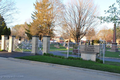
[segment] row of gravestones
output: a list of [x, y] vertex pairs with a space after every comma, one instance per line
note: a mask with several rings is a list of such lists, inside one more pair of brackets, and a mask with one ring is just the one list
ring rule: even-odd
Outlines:
[[[38, 48], [38, 44], [39, 36], [32, 36], [32, 52], [31, 53], [35, 55], [38, 54], [40, 53], [37, 51], [39, 51]], [[49, 53], [50, 47], [50, 36], [43, 36], [43, 50], [42, 54], [45, 53]], [[13, 52], [15, 47], [14, 44], [14, 42], [15, 36], [9, 36], [9, 43], [8, 52]], [[6, 50], [6, 45], [5, 41], [7, 40], [8, 36], [4, 35], [0, 36], [2, 37], [1, 42], [1, 50]]]

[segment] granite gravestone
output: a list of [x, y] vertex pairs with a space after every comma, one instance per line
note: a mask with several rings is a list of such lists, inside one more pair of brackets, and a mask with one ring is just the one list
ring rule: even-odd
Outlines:
[[99, 45], [80, 45], [81, 57], [81, 58], [85, 60], [89, 60], [96, 61], [96, 56], [98, 52], [99, 54], [99, 49], [100, 49]]

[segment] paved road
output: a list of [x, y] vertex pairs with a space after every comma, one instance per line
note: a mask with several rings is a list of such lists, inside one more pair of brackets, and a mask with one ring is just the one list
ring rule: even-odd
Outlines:
[[47, 63], [38, 62], [23, 60], [16, 59], [10, 58], [1, 58], [0, 56], [0, 80], [120, 80], [120, 74], [112, 73], [101, 71], [86, 69], [82, 68], [78, 68], [66, 66], [53, 64]]

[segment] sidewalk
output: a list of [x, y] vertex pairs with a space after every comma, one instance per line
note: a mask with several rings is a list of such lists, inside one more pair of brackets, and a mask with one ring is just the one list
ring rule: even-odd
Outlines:
[[48, 63], [38, 62], [26, 60], [23, 60], [11, 58], [1, 58], [0, 56], [0, 80], [120, 80], [120, 74], [107, 72], [103, 71], [94, 70], [82, 68], [79, 68], [67, 66], [54, 64]]

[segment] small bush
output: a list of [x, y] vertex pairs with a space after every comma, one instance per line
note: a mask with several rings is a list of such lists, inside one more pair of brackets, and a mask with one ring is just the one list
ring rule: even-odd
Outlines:
[[75, 58], [78, 60], [84, 60], [81, 58]]
[[100, 41], [98, 40], [94, 40], [94, 43], [100, 43]]
[[103, 61], [97, 58], [96, 61], [96, 62], [101, 63], [103, 63]]
[[47, 56], [59, 58], [64, 59], [66, 57], [62, 56], [55, 55], [48, 53], [44, 53], [45, 56]]
[[68, 59], [70, 59], [74, 60], [76, 58], [72, 57], [68, 57]]
[[68, 59], [75, 60], [84, 60], [82, 58], [70, 57], [66, 58]]
[[63, 56], [56, 56], [59, 58], [65, 59], [65, 57]]
[[44, 53], [45, 56], [52, 56], [53, 57], [55, 55], [48, 53]]

